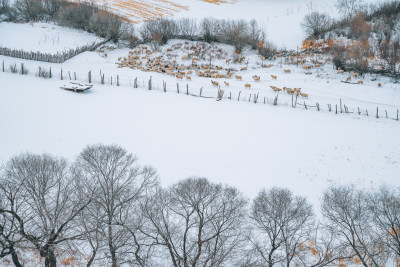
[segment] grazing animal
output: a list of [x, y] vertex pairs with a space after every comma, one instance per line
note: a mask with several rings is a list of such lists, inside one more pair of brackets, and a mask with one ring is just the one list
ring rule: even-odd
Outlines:
[[292, 89], [288, 88], [286, 88], [286, 92], [290, 95], [292, 95], [294, 92]]
[[230, 59], [226, 59], [226, 63], [229, 64], [229, 62], [232, 60]]
[[230, 84], [228, 82], [224, 81], [224, 83], [228, 88]]
[[348, 76], [346, 80], [346, 82], [350, 81], [351, 80], [351, 76]]
[[188, 80], [191, 80], [191, 76], [186, 76], [187, 81]]
[[236, 76], [235, 75], [236, 79], [241, 81], [242, 80], [242, 76]]
[[183, 76], [181, 75], [176, 75], [176, 76], [178, 80], [182, 80], [183, 78]]
[[211, 80], [211, 82], [214, 86], [218, 87], [216, 86], [219, 86], [219, 83], [216, 81]]
[[364, 81], [360, 80], [356, 83], [359, 84], [363, 84], [363, 82]]
[[308, 100], [308, 94], [304, 93], [300, 93], [301, 97], [303, 98], [307, 98]]
[[344, 73], [344, 70], [339, 69], [337, 73]]
[[261, 81], [260, 80], [260, 76], [254, 75], [256, 76], [251, 77], [257, 82]]
[[378, 83], [378, 87], [381, 87], [383, 85], [380, 83]]
[[245, 86], [245, 88], [251, 88], [251, 84], [246, 83]]
[[277, 76], [273, 75], [270, 76], [275, 80], [277, 79]]
[[285, 70], [287, 69], [284, 70], [285, 73], [289, 73], [290, 75], [291, 71], [290, 69]]
[[276, 92], [278, 92], [282, 90], [282, 89], [279, 88], [275, 86], [270, 86], [272, 89], [273, 90]]
[[354, 72], [352, 72], [352, 76], [355, 78], [358, 77], [358, 74]]
[[246, 71], [247, 69], [247, 67], [243, 67], [245, 68], [241, 68], [240, 71]]

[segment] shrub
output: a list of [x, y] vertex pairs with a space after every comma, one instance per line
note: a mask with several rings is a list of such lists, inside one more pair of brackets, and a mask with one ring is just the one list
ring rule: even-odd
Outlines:
[[115, 42], [121, 37], [122, 33], [122, 20], [118, 16], [108, 12], [104, 10], [100, 10], [100, 11], [92, 15], [89, 20], [89, 31], [90, 31], [104, 38], [109, 39]]
[[257, 50], [260, 55], [266, 58], [271, 58], [276, 54], [277, 50], [275, 46], [269, 42], [265, 41], [261, 41], [257, 43]]
[[43, 2], [40, 0], [17, 0], [14, 5], [15, 10], [18, 14], [17, 18], [25, 22], [36, 21], [38, 21], [44, 19], [45, 15], [45, 10]]
[[96, 13], [97, 10], [94, 4], [80, 3], [78, 4], [70, 4], [66, 7], [60, 10], [56, 16], [56, 22], [60, 25], [78, 29], [87, 30], [89, 29], [89, 19], [92, 15]]
[[65, 3], [64, 0], [42, 0], [43, 2], [43, 10], [45, 13], [48, 20], [54, 20], [57, 13], [60, 9], [66, 5], [66, 1]]
[[350, 34], [353, 38], [358, 39], [367, 39], [370, 34], [372, 26], [368, 23], [366, 22], [363, 14], [361, 13], [359, 13], [359, 14], [355, 16], [351, 24], [351, 32]]
[[177, 37], [179, 33], [179, 29], [178, 24], [174, 21], [169, 19], [161, 18], [163, 19], [156, 20], [152, 20], [146, 21], [143, 25], [140, 30], [140, 34], [144, 42], [151, 42], [153, 38], [154, 35], [161, 36], [160, 41], [162, 42], [159, 44], [164, 44], [168, 42], [169, 39], [175, 38]]
[[19, 72], [18, 71], [18, 69], [15, 63], [14, 65], [10, 65], [9, 70], [10, 68], [10, 72], [15, 73]]

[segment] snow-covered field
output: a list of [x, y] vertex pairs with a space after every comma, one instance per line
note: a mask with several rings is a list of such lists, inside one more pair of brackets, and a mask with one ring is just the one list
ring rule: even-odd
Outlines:
[[92, 34], [82, 31], [80, 31], [46, 23], [38, 23], [20, 24], [16, 23], [2, 22], [0, 25], [0, 47], [4, 47], [14, 49], [21, 49], [28, 52], [30, 51], [55, 54], [57, 53], [84, 46], [89, 44], [101, 42], [103, 40]]
[[[400, 123], [396, 121], [363, 116], [327, 113], [295, 108], [224, 100], [217, 102], [213, 99], [198, 98], [176, 93], [173, 89], [166, 93], [159, 90], [148, 91], [144, 88], [135, 89], [130, 86], [95, 85], [94, 89], [88, 93], [78, 94], [58, 89], [65, 82], [57, 79], [48, 80], [8, 73], [0, 73], [0, 80], [8, 82], [2, 84], [0, 92], [0, 124], [3, 129], [0, 133], [0, 160], [5, 161], [14, 154], [28, 151], [38, 153], [46, 152], [66, 156], [72, 160], [86, 145], [100, 142], [105, 144], [116, 143], [137, 154], [142, 163], [153, 165], [159, 172], [162, 184], [167, 185], [189, 176], [205, 176], [213, 181], [227, 183], [237, 187], [249, 197], [253, 197], [263, 187], [278, 185], [290, 188], [296, 193], [307, 196], [317, 207], [322, 193], [330, 184], [352, 183], [367, 187], [374, 187], [381, 183], [400, 185], [400, 145], [398, 138]], [[147, 78], [147, 74], [138, 77]]]
[[[164, 186], [191, 175], [206, 176], [213, 181], [227, 183], [236, 186], [251, 198], [260, 188], [281, 185], [310, 198], [316, 206], [322, 192], [332, 183], [353, 183], [368, 187], [383, 183], [399, 185], [400, 161], [400, 122], [393, 120], [400, 105], [400, 87], [386, 78], [374, 75], [352, 79], [352, 83], [363, 79], [363, 84], [342, 83], [350, 73], [337, 74], [329, 61], [318, 68], [313, 68], [308, 75], [304, 69], [294, 64], [287, 64], [279, 59], [263, 62], [268, 68], [260, 68], [261, 61], [254, 51], [244, 50], [245, 61], [240, 64], [226, 63], [224, 59], [233, 57], [233, 48], [226, 45], [214, 45], [226, 53], [225, 57], [213, 60], [212, 64], [232, 69], [244, 79], [217, 79], [225, 93], [223, 101], [216, 102], [217, 90], [211, 83], [211, 79], [193, 75], [191, 80], [178, 81], [173, 75], [117, 67], [118, 58], [128, 57], [128, 48], [106, 49], [107, 54], [97, 51], [83, 53], [61, 64], [38, 62], [0, 56], [0, 63], [5, 65], [6, 73], [0, 72], [0, 161], [4, 162], [13, 155], [27, 151], [40, 153], [47, 152], [66, 156], [72, 160], [86, 145], [100, 142], [118, 144], [137, 154], [143, 163], [150, 164], [157, 168]], [[194, 5], [187, 13], [199, 18], [205, 14], [222, 18], [259, 17], [270, 23], [278, 23], [275, 37], [271, 34], [272, 41], [286, 40], [297, 46], [303, 37], [299, 27], [296, 31], [290, 25], [297, 25], [304, 14], [313, 10], [328, 11], [334, 7], [332, 1], [308, 2], [285, 1], [275, 2], [252, 0], [259, 4], [239, 1], [233, 4], [215, 5], [201, 1], [187, 2]], [[44, 23], [24, 24], [0, 23], [0, 46], [53, 53], [95, 41], [96, 37], [89, 34]], [[308, 109], [298, 105], [295, 109], [291, 107], [292, 97], [284, 92], [279, 93], [277, 107], [271, 104], [276, 94], [269, 86], [300, 88], [310, 96], [306, 99], [300, 99], [299, 104], [307, 103]], [[75, 77], [81, 82], [86, 82], [90, 70], [95, 85], [91, 92], [80, 94], [62, 91], [59, 87]], [[339, 107], [340, 101], [349, 108], [350, 114], [328, 112], [328, 104]], [[22, 62], [29, 75], [12, 74], [8, 71], [11, 65], [19, 67]], [[36, 77], [39, 68], [47, 70], [52, 69], [53, 78], [48, 80]], [[172, 40], [165, 46], [160, 48], [164, 56], [166, 49], [185, 41]], [[180, 58], [188, 51], [174, 51], [179, 64], [189, 64]], [[198, 95], [201, 87], [204, 98], [185, 96], [187, 84], [190, 94]], [[259, 93], [259, 102], [255, 104], [246, 100]], [[147, 81], [152, 77], [153, 91], [147, 91]], [[138, 77], [139, 88], [133, 89], [133, 80]], [[105, 75], [105, 85], [100, 85], [100, 73]], [[162, 92], [162, 81], [167, 83], [167, 93]], [[253, 82], [253, 75], [261, 76], [260, 82]], [[176, 93], [176, 82], [180, 84], [181, 95]], [[244, 83], [251, 83], [251, 89], [244, 89]], [[374, 118], [378, 106], [380, 119]], [[321, 112], [315, 108], [316, 102], [321, 106]], [[115, 86], [117, 75], [121, 86]], [[285, 27], [297, 33], [293, 36]], [[230, 82], [229, 88], [224, 85], [224, 81]], [[326, 58], [322, 57], [316, 60], [325, 62]], [[207, 59], [198, 64], [208, 64]], [[60, 80], [61, 68], [64, 80]], [[183, 11], [178, 16], [186, 17]], [[14, 32], [20, 33], [16, 39]], [[111, 77], [115, 83], [111, 87]], [[356, 114], [360, 107], [361, 115]], [[271, 75], [278, 76], [275, 81]], [[248, 70], [240, 71], [245, 66]], [[265, 97], [267, 104], [262, 104]], [[158, 52], [152, 56], [162, 55]]]

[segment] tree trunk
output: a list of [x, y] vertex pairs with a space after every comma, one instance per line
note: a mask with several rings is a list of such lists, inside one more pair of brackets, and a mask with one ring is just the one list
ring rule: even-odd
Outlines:
[[21, 263], [19, 261], [18, 256], [14, 249], [14, 248], [9, 249], [11, 250], [11, 252], [12, 260], [15, 266], [18, 267], [23, 267]]
[[110, 218], [109, 217], [108, 224], [108, 244], [112, 261], [112, 263], [111, 267], [118, 267], [116, 254], [116, 250], [113, 245], [112, 238], [113, 240], [112, 231], [112, 223]]
[[86, 267], [90, 267], [94, 260], [97, 252], [97, 249], [93, 249], [91, 257], [88, 262], [86, 266]]
[[54, 250], [51, 248], [49, 248], [48, 253], [45, 259], [45, 267], [56, 267], [57, 265], [57, 263], [56, 258], [54, 254]]

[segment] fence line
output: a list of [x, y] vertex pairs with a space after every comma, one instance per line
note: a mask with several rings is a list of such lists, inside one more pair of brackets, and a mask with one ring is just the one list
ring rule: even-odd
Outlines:
[[[327, 104], [328, 109], [323, 109], [317, 101], [314, 105], [306, 103], [303, 99], [303, 103], [299, 102], [297, 96], [292, 95], [291, 107], [303, 106], [306, 110], [314, 108], [318, 111], [323, 111], [332, 112], [335, 114], [357, 114], [360, 116], [371, 116], [377, 118], [385, 118], [399, 121], [399, 110], [398, 108], [394, 118], [389, 116], [387, 110], [376, 107], [376, 111], [369, 113], [367, 109], [360, 109], [360, 107], [351, 111], [349, 106], [345, 105], [341, 98], [339, 104]], [[220, 101], [223, 99], [249, 102], [258, 103], [269, 104], [277, 106], [278, 102], [279, 93], [273, 98], [265, 96], [259, 101], [259, 93], [250, 93], [250, 95], [246, 95], [242, 94], [242, 91], [239, 91], [237, 97], [233, 96], [232, 91], [226, 92], [219, 87], [216, 95], [210, 96], [203, 95], [203, 87], [199, 88], [198, 94], [189, 88], [188, 82], [180, 91], [180, 84], [176, 82], [176, 89], [171, 90], [178, 93], [197, 97], [213, 99]], [[100, 70], [100, 75], [98, 80], [93, 74], [92, 71], [88, 71], [83, 77], [86, 77], [84, 82], [92, 83], [107, 84], [117, 86], [121, 86], [123, 83], [120, 75], [114, 75], [114, 84], [113, 81], [113, 75], [108, 76]], [[53, 75], [51, 68], [47, 71], [39, 66], [38, 73], [33, 76], [45, 78], [52, 78], [57, 77], [63, 80], [69, 81], [68, 80], [82, 81], [84, 84], [83, 79], [78, 79], [75, 71], [72, 76], [70, 71], [65, 72], [61, 69], [59, 74]], [[162, 87], [158, 86], [154, 87], [151, 75], [147, 83], [143, 80], [140, 82], [136, 76], [132, 83], [130, 78], [125, 85], [135, 88], [142, 87], [148, 90], [157, 90], [167, 92], [167, 83], [163, 80]], [[24, 75], [28, 74], [27, 69], [22, 62], [20, 71], [15, 64], [8, 69], [5, 69], [4, 60], [0, 66], [0, 71], [6, 72], [18, 73]], [[290, 106], [290, 104], [280, 104], [278, 105]], [[64, 75], [68, 72], [68, 76]]]
[[12, 49], [0, 46], [0, 55], [17, 58], [28, 60], [40, 61], [44, 62], [55, 63], [62, 63], [67, 60], [83, 52], [88, 51], [92, 51], [109, 41], [107, 40], [101, 42], [97, 42], [73, 49], [67, 50], [69, 51], [58, 52], [55, 54], [30, 51], [29, 52], [22, 50]]

